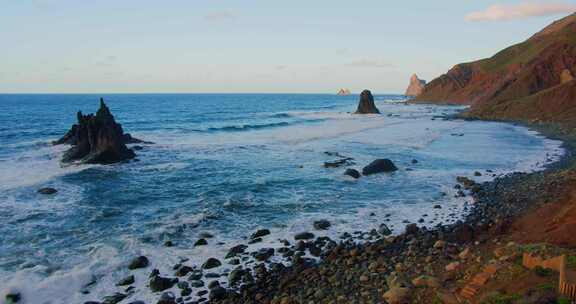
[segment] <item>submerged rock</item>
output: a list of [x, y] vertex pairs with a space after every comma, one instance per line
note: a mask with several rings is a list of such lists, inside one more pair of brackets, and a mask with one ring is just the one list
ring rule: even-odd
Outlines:
[[376, 106], [375, 107], [374, 99], [370, 91], [369, 90], [365, 90], [360, 94], [360, 98], [358, 107], [355, 113], [356, 114], [380, 114], [380, 112]]
[[48, 187], [44, 187], [46, 188], [42, 188], [37, 191], [39, 194], [43, 194], [48, 195], [57, 193], [58, 191], [54, 188]]
[[221, 266], [221, 262], [218, 259], [214, 258], [209, 258], [202, 266], [203, 269], [210, 269], [215, 268]]
[[352, 177], [356, 179], [360, 178], [360, 176], [361, 176], [359, 171], [355, 169], [349, 168], [344, 172], [344, 175], [347, 175]]
[[331, 223], [327, 220], [323, 219], [321, 220], [315, 221], [313, 224], [314, 228], [318, 230], [327, 230], [331, 225]]
[[397, 171], [398, 169], [392, 161], [388, 159], [378, 159], [363, 168], [362, 173], [364, 175], [368, 175], [385, 172], [390, 172]]
[[77, 113], [78, 122], [61, 138], [52, 143], [56, 145], [61, 144], [69, 144], [73, 146], [64, 154], [62, 161], [66, 162], [79, 161], [83, 163], [91, 163], [108, 164], [122, 161], [134, 158], [136, 153], [131, 149], [127, 148], [126, 143], [141, 143], [142, 141], [134, 138], [129, 134], [125, 134], [120, 124], [116, 123], [114, 118], [109, 109], [105, 104], [102, 98], [100, 101], [100, 107], [96, 114], [83, 115], [81, 111]]

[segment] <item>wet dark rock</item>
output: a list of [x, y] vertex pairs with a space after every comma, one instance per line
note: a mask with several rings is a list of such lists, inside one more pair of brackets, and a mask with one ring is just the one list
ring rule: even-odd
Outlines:
[[296, 240], [305, 240], [312, 239], [314, 238], [314, 234], [310, 232], [303, 232], [295, 235], [294, 238]]
[[327, 168], [337, 168], [337, 167], [353, 165], [354, 163], [352, 158], [344, 158], [342, 159], [341, 159], [333, 161], [324, 162], [324, 167]]
[[413, 164], [417, 164], [418, 162], [418, 160], [414, 159], [412, 159], [411, 162]]
[[220, 286], [220, 282], [216, 280], [212, 281], [208, 284], [207, 288], [208, 286], [208, 289], [212, 289], [216, 287], [219, 287]]
[[119, 281], [116, 285], [117, 286], [125, 286], [133, 284], [135, 282], [135, 278], [134, 275], [131, 275]]
[[350, 176], [356, 179], [360, 178], [361, 176], [359, 171], [355, 169], [349, 168], [344, 172], [344, 175]]
[[211, 233], [205, 232], [203, 232], [199, 234], [199, 236], [200, 238], [209, 239], [214, 237]]
[[314, 228], [318, 230], [327, 230], [331, 225], [331, 223], [327, 220], [323, 219], [321, 220], [315, 221], [313, 224]]
[[160, 271], [157, 269], [153, 269], [150, 274], [149, 277], [149, 278], [153, 278], [152, 277], [160, 275]]
[[260, 238], [256, 238], [249, 240], [248, 244], [252, 244], [259, 243], [263, 241], [263, 239], [259, 237]]
[[202, 280], [192, 280], [194, 281], [190, 281], [190, 286], [195, 288], [199, 288], [204, 287], [205, 284], [204, 283]]
[[159, 292], [173, 287], [178, 281], [178, 279], [174, 278], [167, 278], [159, 276], [154, 276], [149, 280], [149, 285], [150, 289], [154, 292]]
[[369, 90], [365, 90], [361, 92], [360, 97], [359, 103], [356, 111], [355, 114], [380, 114], [380, 112], [376, 106], [375, 107], [374, 99], [371, 92]]
[[186, 275], [194, 270], [192, 267], [188, 266], [182, 266], [176, 271], [175, 275], [179, 277], [185, 276]]
[[147, 257], [143, 256], [140, 256], [132, 260], [128, 266], [128, 269], [132, 270], [136, 269], [143, 268], [147, 267], [149, 265], [149, 261]]
[[245, 251], [248, 247], [248, 246], [241, 244], [230, 248], [225, 258], [227, 259], [230, 258], [235, 257], [245, 252]]
[[254, 254], [254, 258], [258, 261], [265, 261], [267, 260], [274, 255], [274, 249], [272, 248], [262, 248]]
[[131, 149], [127, 148], [126, 144], [135, 142], [140, 140], [133, 139], [129, 134], [125, 134], [120, 124], [116, 123], [114, 118], [109, 109], [101, 98], [100, 100], [100, 107], [96, 114], [83, 115], [81, 111], [77, 113], [78, 122], [61, 138], [53, 143], [54, 145], [63, 144], [69, 144], [73, 146], [64, 154], [62, 161], [66, 162], [79, 161], [83, 163], [90, 163], [109, 164], [134, 158], [136, 153]]
[[58, 192], [55, 188], [47, 187], [43, 188], [42, 188], [37, 191], [40, 194], [49, 195], [54, 194]]
[[230, 273], [228, 277], [230, 286], [233, 286], [239, 283], [240, 283], [246, 272], [245, 270], [241, 268], [236, 268], [238, 269], [235, 269]]
[[188, 280], [191, 281], [195, 280], [199, 280], [201, 279], [203, 274], [202, 271], [198, 270], [194, 270], [196, 271], [191, 271], [193, 272], [189, 275]]
[[116, 304], [120, 302], [126, 298], [127, 296], [126, 294], [120, 293], [116, 293], [113, 295], [104, 297], [102, 304]]
[[5, 297], [7, 303], [19, 303], [21, 299], [22, 298], [20, 293], [8, 293]]
[[226, 298], [228, 293], [227, 290], [222, 287], [218, 286], [210, 290], [210, 294], [209, 297], [210, 301], [215, 301], [222, 300]]
[[218, 267], [222, 265], [220, 261], [218, 259], [214, 258], [209, 258], [202, 266], [203, 269], [210, 269]]
[[397, 171], [398, 169], [391, 160], [387, 159], [377, 159], [365, 167], [363, 168], [362, 173], [364, 175], [368, 175], [385, 172], [390, 172]]
[[380, 233], [382, 235], [387, 236], [391, 234], [392, 232], [386, 224], [381, 224], [378, 229], [378, 233]]
[[258, 230], [251, 235], [250, 238], [251, 239], [261, 238], [262, 237], [270, 234], [270, 230], [268, 229], [262, 229]]
[[405, 229], [405, 233], [406, 235], [417, 234], [419, 232], [419, 228], [418, 228], [417, 224], [411, 223], [413, 224], [410, 224], [406, 225]]
[[176, 304], [176, 299], [175, 295], [171, 292], [164, 292], [161, 296], [157, 304]]
[[207, 245], [208, 243], [206, 239], [202, 238], [200, 239], [199, 239], [195, 242], [194, 246], [197, 247], [195, 246], [200, 246]]
[[174, 243], [172, 241], [168, 240], [169, 241], [165, 241], [164, 244], [165, 247], [173, 247], [174, 245]]
[[442, 206], [437, 204], [438, 205], [434, 205], [433, 208], [436, 209], [442, 209]]
[[207, 278], [219, 278], [221, 275], [218, 273], [214, 272], [211, 272], [204, 274], [204, 277]]

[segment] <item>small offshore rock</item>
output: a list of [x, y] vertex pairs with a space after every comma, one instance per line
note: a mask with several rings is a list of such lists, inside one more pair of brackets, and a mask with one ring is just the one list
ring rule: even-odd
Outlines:
[[47, 187], [43, 188], [42, 188], [37, 191], [40, 194], [49, 195], [54, 194], [58, 192], [55, 188]]
[[362, 173], [364, 175], [368, 175], [386, 172], [393, 172], [398, 170], [398, 169], [392, 161], [388, 159], [377, 159], [372, 162], [368, 165], [363, 168]]
[[360, 178], [361, 176], [360, 172], [358, 170], [350, 168], [349, 168], [345, 170], [344, 175], [350, 176], [356, 179]]
[[318, 230], [327, 230], [331, 225], [331, 223], [327, 220], [323, 219], [321, 220], [315, 221], [313, 224], [314, 228]]
[[268, 229], [262, 229], [258, 230], [251, 235], [250, 238], [251, 239], [261, 238], [262, 237], [270, 234], [270, 230]]
[[378, 229], [378, 233], [380, 233], [382, 235], [387, 236], [391, 234], [392, 232], [386, 224], [381, 224]]
[[207, 245], [208, 244], [207, 240], [203, 238], [201, 238], [197, 240], [194, 244], [195, 248], [196, 246], [200, 246]]
[[149, 261], [147, 257], [143, 256], [139, 256], [131, 261], [128, 267], [128, 269], [132, 270], [137, 269], [144, 268], [148, 266], [149, 265]]

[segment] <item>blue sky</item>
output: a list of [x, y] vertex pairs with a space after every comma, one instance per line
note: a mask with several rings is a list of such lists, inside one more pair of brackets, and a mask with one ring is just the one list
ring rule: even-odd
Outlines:
[[524, 1], [484, 0], [390, 1], [386, 0], [350, 1], [190, 0], [111, 0], [89, 1], [67, 0], [4, 0], [0, 6], [0, 38], [2, 49], [0, 53], [0, 92], [87, 92], [303, 92], [333, 93], [343, 86], [356, 91], [367, 88], [379, 93], [403, 93], [412, 72], [428, 80], [440, 75], [455, 64], [490, 56], [500, 49], [525, 39], [551, 22], [568, 14], [575, 7], [576, 1]]

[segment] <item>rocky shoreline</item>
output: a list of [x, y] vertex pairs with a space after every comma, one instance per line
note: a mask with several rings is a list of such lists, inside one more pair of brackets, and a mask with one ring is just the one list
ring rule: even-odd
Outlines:
[[[560, 161], [550, 164], [546, 170], [533, 173], [513, 173], [479, 185], [469, 178], [459, 178], [455, 186], [464, 195], [473, 195], [475, 202], [463, 221], [452, 224], [440, 225], [433, 229], [427, 229], [414, 223], [406, 225], [404, 233], [393, 237], [389, 228], [383, 223], [378, 230], [342, 234], [339, 239], [317, 237], [311, 231], [295, 235], [293, 240], [280, 240], [283, 246], [279, 248], [264, 248], [251, 252], [245, 244], [232, 247], [224, 260], [209, 258], [203, 265], [187, 266], [185, 260], [173, 267], [174, 274], [162, 274], [156, 269], [151, 270], [147, 287], [159, 295], [158, 304], [186, 303], [271, 303], [275, 304], [306, 303], [428, 303], [431, 296], [443, 303], [458, 303], [456, 281], [463, 260], [469, 259], [474, 247], [496, 240], [508, 230], [511, 220], [552, 197], [563, 190], [563, 172], [573, 167], [574, 140], [570, 137], [539, 128], [544, 135], [564, 140], [565, 155]], [[104, 298], [102, 302], [85, 302], [85, 304], [110, 303], [125, 303], [140, 304], [145, 302], [132, 301], [134, 277], [130, 276], [118, 282], [118, 286], [127, 286], [124, 291]], [[247, 244], [257, 243], [271, 233], [268, 229], [261, 229], [250, 236]], [[136, 257], [128, 269], [146, 268], [148, 264], [146, 257]], [[316, 230], [330, 229], [329, 221], [319, 221], [313, 224]], [[224, 265], [233, 269], [219, 273], [212, 270]], [[205, 244], [206, 239], [197, 241], [198, 246]]]

